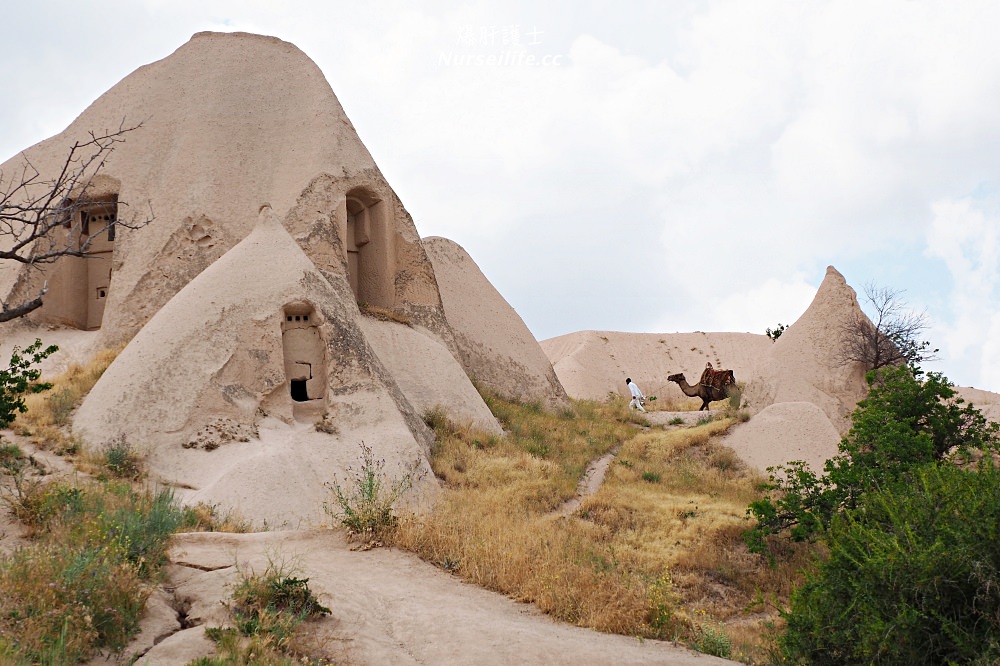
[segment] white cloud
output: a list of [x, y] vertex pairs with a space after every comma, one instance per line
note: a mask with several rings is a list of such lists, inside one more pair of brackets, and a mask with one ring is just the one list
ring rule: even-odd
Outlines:
[[988, 215], [975, 206], [973, 199], [937, 201], [932, 208], [934, 217], [926, 235], [926, 255], [942, 260], [950, 273], [951, 283], [949, 323], [943, 323], [938, 327], [942, 334], [941, 347], [947, 357], [978, 385], [1000, 386], [995, 380], [1000, 378], [1000, 350], [995, 337], [1000, 334], [1000, 266], [1000, 218]]

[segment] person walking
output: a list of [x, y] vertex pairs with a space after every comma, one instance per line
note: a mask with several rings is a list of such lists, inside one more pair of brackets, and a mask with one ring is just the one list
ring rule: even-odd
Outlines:
[[632, 398], [629, 404], [630, 410], [637, 408], [643, 412], [647, 411], [643, 408], [643, 403], [645, 400], [645, 396], [636, 384], [630, 378], [626, 378], [626, 383], [630, 391]]

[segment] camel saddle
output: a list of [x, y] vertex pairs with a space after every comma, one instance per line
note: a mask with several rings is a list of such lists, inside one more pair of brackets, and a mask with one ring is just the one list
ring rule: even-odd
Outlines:
[[721, 391], [726, 386], [730, 384], [734, 384], [735, 380], [733, 371], [724, 369], [714, 370], [710, 368], [706, 368], [702, 375], [699, 383]]

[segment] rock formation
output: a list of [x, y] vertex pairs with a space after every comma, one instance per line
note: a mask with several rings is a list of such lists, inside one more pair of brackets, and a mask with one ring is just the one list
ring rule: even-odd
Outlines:
[[480, 386], [508, 399], [534, 399], [551, 408], [568, 407], [568, 397], [540, 346], [514, 310], [482, 273], [470, 255], [459, 244], [444, 238], [432, 237], [424, 240], [423, 244], [438, 278], [445, 315], [454, 333], [462, 364], [469, 376]]
[[[142, 229], [117, 228], [114, 237], [101, 238], [100, 257], [66, 258], [43, 271], [0, 265], [0, 295], [9, 300], [50, 285], [44, 306], [6, 331], [56, 326], [90, 330], [90, 348], [128, 344], [80, 407], [73, 426], [92, 447], [122, 435], [147, 454], [151, 478], [175, 484], [184, 500], [222, 503], [275, 526], [321, 521], [324, 484], [356, 463], [362, 440], [398, 474], [414, 465], [420, 479], [413, 501], [433, 497], [435, 486], [426, 458], [432, 435], [420, 416], [439, 406], [455, 420], [497, 433], [502, 431], [468, 377], [522, 400], [566, 395], [526, 327], [481, 274], [442, 263], [445, 279], [439, 278], [410, 217], [368, 153], [318, 67], [296, 47], [275, 38], [239, 33], [199, 33], [167, 58], [136, 70], [99, 98], [62, 133], [26, 150], [0, 167], [10, 175], [27, 159], [45, 176], [61, 166], [71, 143], [89, 132], [142, 121], [110, 155], [85, 195], [82, 215], [127, 217], [152, 211], [153, 221]], [[511, 346], [471, 353], [482, 330], [513, 330]], [[471, 302], [495, 304], [472, 315], [442, 303], [442, 296], [456, 293]]]

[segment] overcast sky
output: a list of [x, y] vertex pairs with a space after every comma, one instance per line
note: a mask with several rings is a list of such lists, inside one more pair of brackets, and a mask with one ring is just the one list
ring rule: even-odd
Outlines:
[[300, 47], [323, 71], [369, 150], [425, 236], [442, 235], [462, 244], [539, 339], [590, 329], [640, 332], [737, 331], [759, 332], [800, 317], [832, 264], [859, 293], [868, 281], [899, 290], [913, 309], [928, 313], [928, 339], [941, 350], [941, 361], [928, 365], [958, 384], [1000, 390], [1000, 3], [885, 1], [794, 2], [738, 1], [373, 2], [234, 0], [37, 0], [4, 9], [0, 161], [64, 128], [90, 103], [134, 69], [167, 56], [200, 30], [247, 31], [277, 36]]

